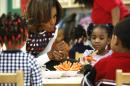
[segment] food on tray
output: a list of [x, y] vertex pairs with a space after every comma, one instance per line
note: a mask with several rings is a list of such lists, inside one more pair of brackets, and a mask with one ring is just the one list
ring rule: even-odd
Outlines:
[[86, 60], [90, 62], [92, 61], [96, 61], [97, 60], [93, 59], [93, 56], [97, 54], [98, 50], [95, 51], [89, 55], [84, 57], [85, 59]]
[[85, 59], [86, 60], [90, 62], [91, 61], [95, 61], [96, 62], [95, 58], [94, 60], [92, 56], [86, 56]]
[[66, 61], [62, 63], [61, 63], [58, 65], [54, 66], [55, 69], [59, 71], [79, 71], [81, 68], [81, 64], [77, 62], [75, 62], [71, 63], [70, 61]]
[[91, 51], [90, 53], [90, 50], [86, 56], [80, 58], [80, 62], [82, 65], [89, 64], [93, 61], [95, 62], [97, 61], [93, 58], [95, 54], [96, 55], [98, 51], [98, 50], [94, 51], [95, 52]]

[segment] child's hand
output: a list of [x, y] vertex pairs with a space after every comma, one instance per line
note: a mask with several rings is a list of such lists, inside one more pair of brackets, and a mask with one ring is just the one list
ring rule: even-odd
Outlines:
[[97, 54], [98, 50], [94, 51], [95, 50], [87, 50], [86, 52], [85, 50], [84, 57], [81, 58], [80, 61], [82, 64], [88, 64], [92, 62], [92, 61], [96, 62], [95, 58], [94, 60], [93, 57], [93, 56]]
[[93, 59], [93, 56], [97, 54], [98, 50], [97, 50], [93, 52], [87, 56], [85, 56], [85, 59], [90, 62], [92, 61], [96, 61], [97, 60]]

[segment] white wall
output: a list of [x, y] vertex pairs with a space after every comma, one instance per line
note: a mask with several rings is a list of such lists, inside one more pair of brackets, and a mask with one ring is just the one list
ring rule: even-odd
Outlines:
[[6, 13], [7, 13], [7, 0], [0, 0], [0, 17], [1, 15], [1, 14]]

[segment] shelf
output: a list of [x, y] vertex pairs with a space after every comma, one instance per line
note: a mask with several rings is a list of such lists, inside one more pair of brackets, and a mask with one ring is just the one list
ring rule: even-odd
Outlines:
[[130, 0], [124, 0], [122, 1], [126, 4], [130, 4]]
[[[64, 8], [77, 8], [82, 6], [78, 4], [76, 4], [74, 2], [74, 0], [58, 0], [60, 3], [63, 9]], [[124, 0], [122, 1], [126, 4], [130, 4], [130, 0]]]
[[74, 0], [59, 0], [60, 4], [61, 4], [62, 8], [73, 8], [82, 7], [78, 4], [76, 4], [75, 5]]

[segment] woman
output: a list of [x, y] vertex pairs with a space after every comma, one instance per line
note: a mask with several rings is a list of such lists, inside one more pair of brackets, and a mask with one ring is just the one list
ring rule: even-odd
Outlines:
[[130, 13], [127, 8], [123, 3], [122, 0], [75, 0], [76, 3], [85, 4], [86, 7], [92, 8], [92, 15], [91, 13], [92, 22], [95, 24], [112, 24], [114, 26], [120, 21], [129, 16], [130, 18]]
[[27, 11], [29, 22], [29, 33], [30, 31], [29, 39], [27, 41], [26, 47], [27, 51], [34, 55], [38, 57], [37, 59], [39, 64], [42, 65], [48, 61], [50, 60], [54, 60], [59, 61], [63, 59], [66, 53], [63, 48], [65, 44], [65, 42], [63, 41], [57, 44], [55, 48], [53, 49], [51, 49], [51, 47], [54, 41], [56, 34], [56, 33], [58, 29], [55, 28], [55, 25], [59, 22], [61, 15], [61, 6], [57, 0], [30, 0], [29, 4], [28, 5]]

